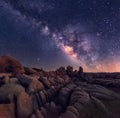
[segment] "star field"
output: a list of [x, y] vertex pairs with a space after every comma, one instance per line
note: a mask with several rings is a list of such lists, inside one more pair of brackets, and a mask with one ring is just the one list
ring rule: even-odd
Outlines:
[[28, 0], [30, 1], [22, 0], [1, 0], [0, 3], [0, 53], [1, 55], [5, 54], [9, 54], [14, 56], [20, 59], [22, 63], [28, 66], [42, 67], [49, 70], [58, 68], [59, 66], [63, 66], [72, 65], [76, 70], [80, 65], [84, 67], [85, 71], [100, 72], [102, 71], [107, 72], [120, 71], [120, 61], [119, 63], [120, 55], [120, 0], [74, 0], [76, 1], [70, 0], [50, 0], [52, 1], [46, 0]]

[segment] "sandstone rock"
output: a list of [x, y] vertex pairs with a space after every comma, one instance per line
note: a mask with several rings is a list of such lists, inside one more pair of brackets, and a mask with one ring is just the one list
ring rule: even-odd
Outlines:
[[31, 84], [32, 80], [31, 78], [27, 77], [24, 75], [18, 75], [16, 76], [18, 79], [20, 84], [26, 88]]
[[68, 84], [66, 83], [70, 83], [71, 79], [69, 76], [65, 75], [61, 78], [63, 78], [65, 83]]
[[39, 106], [35, 93], [32, 93], [30, 96], [30, 97], [32, 100], [33, 108], [34, 112], [39, 109]]
[[26, 67], [24, 67], [25, 74], [29, 75], [37, 73], [36, 72], [34, 69]]
[[113, 91], [99, 85], [87, 85], [83, 88], [85, 91], [89, 91], [91, 95], [96, 97], [96, 98], [110, 100], [120, 100], [120, 95], [119, 95]]
[[33, 108], [32, 101], [28, 94], [24, 92], [21, 92], [18, 97], [17, 100], [17, 118], [26, 118], [30, 117], [33, 111]]
[[41, 112], [45, 118], [47, 118], [47, 110], [43, 107], [41, 107]]
[[[80, 87], [76, 88], [73, 92], [71, 96], [70, 102], [70, 106], [72, 106], [76, 109], [77, 109], [78, 112], [80, 117], [83, 118], [88, 118], [92, 117], [92, 111], [91, 113], [92, 105], [92, 104], [89, 94], [84, 91], [80, 88], [78, 88]], [[76, 115], [77, 114], [72, 111], [71, 112], [72, 112]]]
[[[119, 73], [83, 73], [83, 69], [81, 66], [78, 71], [73, 71], [73, 68], [70, 66], [68, 66], [66, 71], [64, 66], [60, 68], [56, 71], [52, 71], [48, 72], [38, 69], [27, 68], [27, 67], [23, 68], [21, 64], [15, 59], [9, 56], [4, 56], [0, 58], [0, 72], [6, 72], [4, 73], [0, 73], [0, 118], [16, 118], [14, 117], [21, 118], [120, 118], [120, 92], [119, 90], [120, 86]], [[86, 81], [82, 81], [82, 79], [85, 80]], [[24, 69], [25, 73], [23, 74]]]
[[41, 91], [39, 93], [43, 104], [45, 104], [47, 102], [45, 94]]
[[56, 72], [54, 71], [50, 71], [49, 73], [49, 77], [55, 77], [56, 76]]
[[91, 113], [95, 116], [93, 117], [99, 118], [103, 117], [108, 118], [110, 118], [110, 115], [108, 110], [102, 102], [94, 97], [91, 97], [92, 102], [94, 106], [93, 110], [92, 108], [93, 113]]
[[3, 85], [0, 89], [0, 103], [4, 103], [5, 101], [5, 103], [9, 101], [13, 102], [14, 100], [14, 96], [18, 97], [17, 96], [22, 92], [25, 92], [25, 89], [20, 85], [14, 83], [11, 83]]
[[28, 89], [28, 91], [29, 93], [37, 91], [42, 90], [44, 89], [44, 85], [39, 81], [36, 79], [32, 80], [32, 81], [29, 86]]
[[51, 85], [53, 86], [57, 85], [56, 84], [55, 78], [51, 77], [48, 78], [48, 79]]
[[56, 96], [56, 90], [53, 88], [52, 88], [48, 90], [46, 95], [47, 97], [47, 101], [49, 101], [54, 100], [54, 99]]
[[50, 102], [52, 103], [48, 104], [47, 108], [46, 106], [47, 114], [47, 118], [58, 118], [59, 116], [57, 109], [57, 107], [55, 103], [54, 102]]
[[[72, 85], [68, 85], [64, 88], [60, 88], [62, 89], [60, 90], [58, 99], [59, 103], [60, 104], [64, 107], [62, 108], [65, 108], [69, 102], [68, 100], [70, 97], [71, 93], [74, 88], [74, 84], [72, 87]], [[69, 88], [69, 86], [70, 86], [70, 87]]]
[[17, 83], [15, 84], [19, 83], [18, 78], [10, 78], [9, 81], [9, 83]]
[[64, 81], [65, 78], [58, 76], [57, 75], [54, 81], [58, 84], [65, 84], [65, 79]]
[[15, 74], [23, 74], [24, 73], [24, 69], [20, 62], [16, 59], [13, 57], [6, 55], [1, 57], [0, 58], [0, 72], [12, 73]]
[[0, 73], [0, 83], [1, 85], [5, 84], [10, 83], [11, 75], [12, 74]]
[[89, 104], [90, 102], [90, 98], [89, 94], [84, 91], [80, 88], [76, 88], [72, 94], [71, 96], [70, 103], [72, 105], [77, 102], [81, 103], [82, 104]]
[[56, 104], [52, 101], [50, 104], [51, 111], [56, 114], [57, 114], [57, 109]]
[[76, 108], [78, 112], [80, 117], [85, 118], [95, 117], [96, 118], [103, 118], [101, 117], [109, 118], [110, 116], [108, 110], [103, 103], [99, 100], [91, 96], [89, 96], [89, 94], [84, 91], [80, 88], [79, 87], [75, 89], [71, 96], [70, 103], [70, 105]]
[[15, 118], [14, 104], [12, 103], [10, 104], [0, 104], [0, 118]]
[[4, 79], [5, 84], [9, 83], [10, 81], [10, 80], [9, 76], [5, 76]]
[[56, 75], [65, 75], [66, 73], [65, 67], [59, 67], [61, 68], [57, 69], [56, 73], [58, 74]]
[[49, 89], [51, 85], [49, 81], [46, 77], [43, 77], [39, 79], [40, 83], [41, 81], [45, 87], [45, 88]]

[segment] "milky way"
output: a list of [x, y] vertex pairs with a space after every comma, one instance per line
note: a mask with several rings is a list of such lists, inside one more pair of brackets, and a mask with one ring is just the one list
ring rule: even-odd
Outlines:
[[[70, 63], [76, 70], [80, 66], [84, 67], [85, 71], [90, 71], [94, 72], [103, 71], [107, 72], [120, 71], [120, 61], [119, 63], [120, 55], [120, 4], [119, 0], [114, 1], [110, 0], [103, 1], [99, 0], [78, 0], [74, 1], [70, 0], [65, 0], [67, 1], [61, 0], [56, 1], [54, 0], [49, 1], [47, 0], [39, 0], [39, 2], [36, 0], [32, 1], [32, 0], [27, 1], [25, 0], [0, 0], [0, 13], [1, 11], [0, 20], [0, 37], [1, 55], [7, 53], [17, 57], [23, 61], [26, 65], [37, 66], [43, 66], [48, 69], [53, 69], [59, 66], [66, 66]], [[27, 55], [26, 59], [21, 59], [26, 57]]]

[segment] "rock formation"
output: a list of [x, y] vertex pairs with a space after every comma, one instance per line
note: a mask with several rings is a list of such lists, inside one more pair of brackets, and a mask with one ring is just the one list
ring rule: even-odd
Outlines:
[[6, 72], [10, 73], [8, 72], [15, 74], [20, 74], [24, 73], [24, 69], [20, 62], [16, 59], [15, 58], [8, 55], [5, 55], [1, 57], [0, 60], [0, 72]]
[[73, 71], [73, 67], [69, 66], [67, 68], [61, 67], [55, 71], [46, 72], [42, 69], [23, 67], [20, 62], [16, 59], [10, 56], [4, 56], [0, 58], [0, 114], [0, 118], [120, 118], [120, 73], [87, 73], [83, 72], [83, 68], [81, 66], [78, 71]]

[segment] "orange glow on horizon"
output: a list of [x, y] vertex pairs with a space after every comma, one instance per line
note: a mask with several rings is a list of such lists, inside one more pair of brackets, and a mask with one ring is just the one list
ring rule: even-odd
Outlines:
[[89, 68], [85, 66], [84, 69], [86, 72], [120, 72], [120, 62], [112, 62], [108, 64], [104, 63], [100, 64], [98, 63], [95, 69], [91, 68]]

